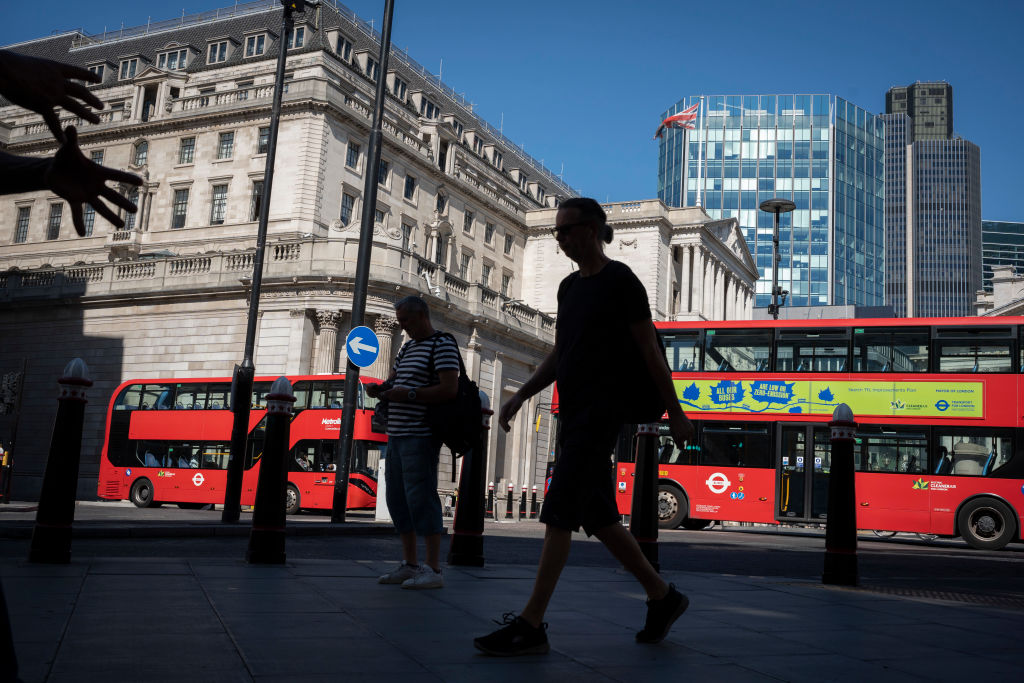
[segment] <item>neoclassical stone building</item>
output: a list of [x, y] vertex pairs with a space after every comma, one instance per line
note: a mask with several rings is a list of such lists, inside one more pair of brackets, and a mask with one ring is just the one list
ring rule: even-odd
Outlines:
[[[104, 78], [92, 91], [107, 105], [97, 126], [64, 115], [64, 123], [78, 125], [81, 148], [98, 163], [139, 173], [146, 180], [135, 198], [140, 210], [120, 231], [88, 211], [86, 238], [75, 235], [66, 203], [48, 191], [0, 197], [0, 375], [26, 369], [15, 462], [15, 498], [37, 496], [56, 407], [55, 380], [70, 357], [84, 358], [96, 383], [89, 393], [78, 495], [93, 498], [107, 407], [115, 386], [128, 379], [229, 376], [242, 354], [265, 161], [275, 61], [281, 44], [279, 4], [260, 2], [94, 37], [74, 32], [21, 43], [9, 49], [85, 66]], [[325, 4], [298, 17], [289, 48], [255, 356], [258, 375], [332, 373], [346, 368], [343, 339], [352, 322], [350, 313], [375, 82], [385, 77], [388, 90], [366, 322], [384, 342], [380, 361], [363, 373], [384, 377], [403, 338], [393, 316], [393, 302], [409, 293], [423, 295], [432, 306], [435, 325], [456, 334], [470, 374], [497, 405], [522, 385], [554, 344], [553, 283], [570, 265], [548, 233], [559, 200], [576, 192], [472, 112], [472, 106], [403, 53], [392, 53], [386, 74], [377, 66], [378, 38], [370, 26], [342, 8]], [[733, 221], [711, 221], [699, 209], [668, 209], [658, 201], [608, 205], [610, 219], [617, 230], [611, 253], [642, 272], [658, 317], [715, 317], [714, 302], [726, 301], [722, 316], [748, 317], [753, 268]], [[542, 488], [553, 437], [549, 390], [527, 404], [509, 432], [490, 430], [487, 480]], [[40, 117], [0, 100], [0, 147], [17, 155], [53, 155], [56, 146]], [[438, 488], [454, 489], [459, 464], [443, 454]], [[7, 444], [15, 424], [13, 415], [0, 415], [0, 438]]]
[[[0, 198], [0, 374], [27, 368], [17, 450], [15, 495], [30, 497], [37, 491], [55, 408], [54, 379], [71, 356], [86, 359], [96, 383], [89, 395], [80, 495], [93, 495], [105, 413], [113, 388], [127, 378], [226, 376], [241, 359], [258, 211], [261, 202], [275, 61], [281, 44], [279, 4], [263, 2], [100, 36], [69, 33], [10, 46], [17, 51], [81, 65], [103, 76], [93, 91], [106, 105], [96, 126], [65, 115], [64, 122], [78, 124], [83, 152], [103, 164], [137, 172], [146, 180], [136, 197], [140, 212], [119, 232], [89, 211], [87, 238], [75, 236], [66, 204], [47, 191]], [[551, 206], [574, 191], [473, 113], [470, 105], [403, 53], [393, 51], [386, 74], [379, 70], [377, 33], [346, 10], [325, 4], [298, 17], [288, 56], [255, 360], [258, 374], [329, 373], [346, 367], [342, 340], [348, 329], [375, 81], [384, 77], [388, 87], [367, 321], [385, 340], [380, 362], [366, 372], [383, 377], [401, 340], [391, 304], [402, 296], [419, 292], [431, 302], [437, 327], [453, 331], [460, 342], [471, 373], [493, 399], [517, 388], [551, 347], [553, 318], [510, 302], [519, 299], [528, 210]], [[547, 458], [549, 416], [543, 413], [536, 429], [536, 408], [551, 399], [540, 395], [509, 435], [492, 430], [489, 478], [531, 485], [542, 482]], [[52, 155], [56, 147], [40, 117], [0, 101], [0, 142], [11, 154]], [[451, 488], [456, 475], [451, 459], [444, 460], [441, 487]], [[0, 438], [9, 439], [12, 416], [0, 416]]]
[[[700, 207], [670, 208], [657, 199], [603, 205], [614, 232], [613, 241], [605, 249], [610, 258], [626, 262], [646, 286], [654, 318], [658, 320], [727, 320], [752, 318], [753, 288], [759, 274], [735, 218], [712, 220]], [[557, 309], [556, 295], [559, 281], [572, 270], [572, 263], [560, 253], [552, 233], [557, 209], [538, 209], [527, 215], [528, 238], [523, 269], [522, 299], [530, 306], [554, 316]]]

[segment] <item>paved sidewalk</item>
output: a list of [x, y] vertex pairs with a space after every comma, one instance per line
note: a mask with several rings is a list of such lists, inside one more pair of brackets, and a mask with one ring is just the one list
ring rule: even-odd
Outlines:
[[691, 597], [691, 607], [661, 645], [637, 645], [633, 638], [643, 619], [642, 592], [630, 576], [612, 569], [568, 567], [548, 613], [551, 654], [503, 660], [481, 656], [472, 646], [472, 637], [490, 632], [503, 611], [520, 608], [530, 590], [534, 567], [514, 565], [446, 569], [444, 589], [417, 592], [376, 584], [376, 577], [395, 566], [388, 562], [296, 560], [282, 567], [251, 566], [231, 559], [78, 559], [66, 566], [36, 565], [12, 559], [0, 560], [0, 571], [9, 606], [22, 679], [27, 683], [43, 681], [178, 681], [227, 683], [233, 681], [559, 681], [893, 681], [1016, 678], [1020, 672], [1019, 652], [1024, 630], [1024, 612], [889, 596], [867, 591], [824, 587], [814, 582], [677, 572], [665, 574]]

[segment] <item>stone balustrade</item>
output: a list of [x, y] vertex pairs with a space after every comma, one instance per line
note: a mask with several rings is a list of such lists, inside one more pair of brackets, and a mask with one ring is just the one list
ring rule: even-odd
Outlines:
[[[141, 293], [158, 293], [164, 296], [192, 293], [197, 289], [244, 288], [251, 277], [255, 250], [180, 256], [144, 256], [135, 260], [47, 267], [30, 270], [10, 270], [0, 273], [0, 304], [18, 301], [66, 299], [108, 299], [112, 296], [132, 297]], [[473, 318], [489, 319], [506, 328], [521, 330], [541, 339], [553, 340], [554, 319], [516, 300], [512, 300], [478, 283], [471, 283], [443, 269], [429, 260], [389, 244], [376, 246], [372, 254], [371, 288], [380, 287], [394, 292], [396, 286], [424, 293], [427, 300], [442, 299], [453, 311], [460, 311]], [[292, 287], [297, 279], [305, 286], [315, 281], [354, 279], [356, 268], [355, 253], [344, 248], [348, 241], [313, 239], [282, 240], [268, 245], [264, 269], [264, 291]], [[426, 286], [424, 274], [429, 278], [430, 288]]]

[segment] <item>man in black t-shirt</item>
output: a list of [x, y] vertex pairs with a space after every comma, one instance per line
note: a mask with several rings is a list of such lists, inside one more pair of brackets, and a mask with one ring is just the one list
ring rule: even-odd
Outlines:
[[611, 241], [612, 231], [599, 204], [591, 198], [572, 198], [560, 204], [554, 231], [560, 249], [580, 267], [562, 281], [558, 291], [558, 311], [555, 347], [521, 389], [500, 408], [499, 425], [506, 430], [523, 403], [555, 380], [559, 384], [560, 453], [540, 516], [547, 529], [532, 596], [519, 616], [506, 615], [505, 627], [474, 641], [476, 647], [488, 654], [502, 656], [543, 653], [549, 650], [543, 617], [568, 555], [572, 532], [582, 527], [588, 535], [595, 535], [640, 582], [648, 595], [646, 625], [636, 636], [637, 642], [659, 643], [688, 605], [688, 599], [660, 577], [641, 551], [634, 537], [621, 525], [614, 494], [614, 470], [610, 456], [623, 421], [622, 379], [639, 367], [622, 362], [624, 350], [639, 348], [642, 370], [649, 373], [668, 412], [671, 435], [681, 450], [693, 436], [693, 427], [681, 409], [654, 327], [644, 286], [627, 266], [604, 255], [603, 244]]

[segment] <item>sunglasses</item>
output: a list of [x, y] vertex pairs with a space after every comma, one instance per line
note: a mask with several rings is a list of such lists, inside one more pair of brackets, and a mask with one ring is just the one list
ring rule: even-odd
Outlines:
[[583, 225], [587, 225], [591, 223], [591, 221], [576, 221], [578, 222], [564, 224], [556, 227], [551, 230], [552, 233], [556, 238], [567, 233], [570, 230], [575, 227]]

